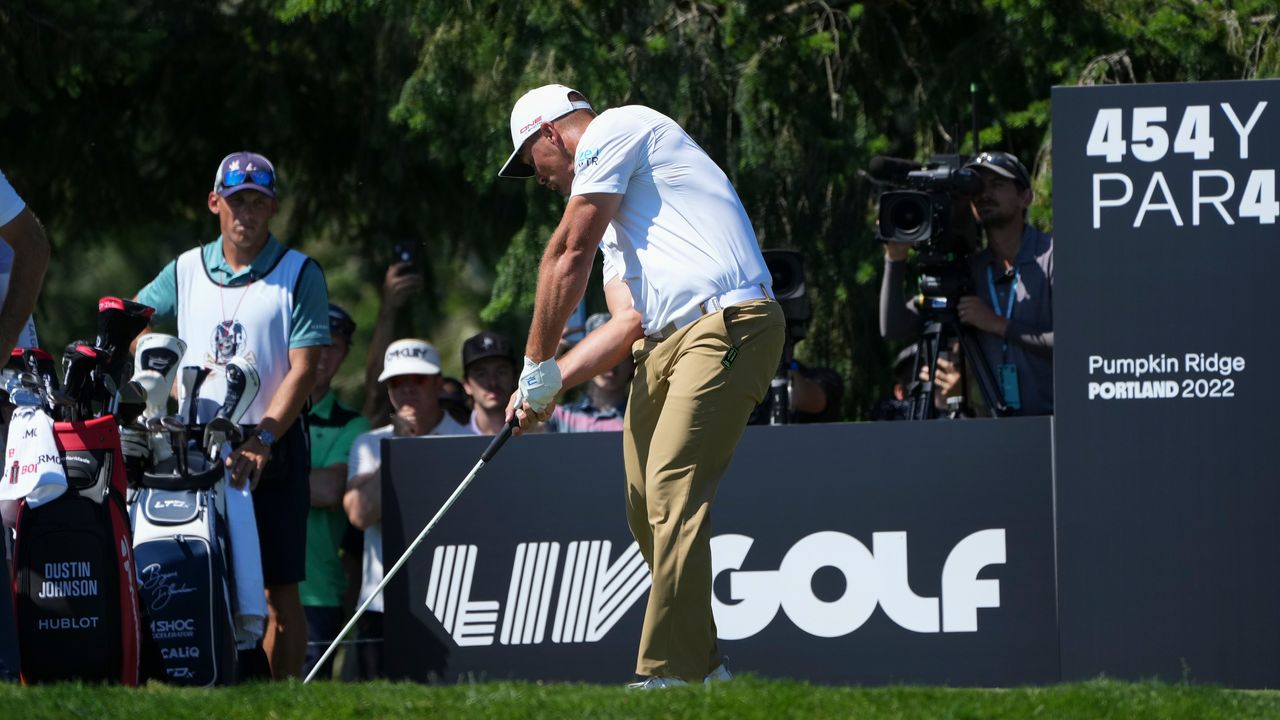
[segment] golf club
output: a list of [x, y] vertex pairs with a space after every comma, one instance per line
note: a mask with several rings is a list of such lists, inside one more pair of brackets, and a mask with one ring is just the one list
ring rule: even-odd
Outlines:
[[310, 682], [323, 666], [341, 641], [351, 630], [375, 598], [379, 596], [390, 581], [407, 561], [412, 554], [486, 464], [491, 460], [510, 437], [514, 428], [519, 424], [519, 420], [514, 416], [493, 439], [481, 456], [477, 463], [391, 568], [385, 572], [383, 578], [342, 629], [335, 637], [304, 680], [304, 684]]
[[240, 442], [243, 436], [239, 423], [256, 399], [260, 390], [261, 382], [255, 366], [243, 357], [237, 356], [230, 361], [225, 368], [226, 376], [226, 392], [223, 403], [205, 429], [204, 447], [209, 457], [215, 460], [219, 459], [222, 444], [229, 441], [234, 444]]
[[116, 415], [118, 424], [125, 426], [133, 423], [146, 411], [148, 396], [147, 391], [142, 384], [135, 380], [129, 380], [119, 391], [116, 396]]
[[182, 359], [186, 352], [187, 344], [175, 336], [157, 333], [151, 333], [140, 338], [137, 343], [135, 361], [135, 375], [145, 370], [157, 371], [165, 380], [165, 394], [169, 393], [173, 385]]
[[169, 431], [179, 473], [184, 476], [189, 475], [187, 451], [188, 426], [177, 416], [166, 416], [160, 420], [163, 429]]
[[198, 394], [200, 388], [209, 374], [211, 369], [201, 366], [184, 366], [181, 370], [180, 375], [182, 394], [179, 415], [184, 418], [188, 424], [193, 425], [197, 423], [199, 399]]
[[89, 381], [93, 372], [99, 365], [103, 358], [103, 354], [82, 341], [76, 341], [67, 346], [63, 356], [64, 375], [62, 386], [71, 404], [69, 416], [62, 419], [74, 421], [83, 420], [88, 414], [92, 387]]
[[243, 357], [237, 355], [226, 365], [226, 392], [223, 403], [217, 412], [217, 416], [230, 419], [233, 423], [238, 423], [256, 399], [261, 387], [261, 381], [255, 366]]
[[[93, 385], [93, 398], [97, 400], [101, 413], [114, 413], [116, 404], [115, 393], [124, 378], [124, 372], [129, 362], [128, 348], [141, 331], [148, 326], [155, 309], [140, 303], [111, 296], [100, 298], [98, 305], [97, 332], [93, 347], [104, 356], [94, 372]], [[110, 388], [109, 384], [115, 384], [115, 389]]]
[[57, 376], [53, 357], [47, 352], [39, 348], [26, 348], [23, 352], [23, 361], [28, 371], [35, 374], [42, 382], [44, 386], [44, 395], [47, 401], [46, 406], [51, 415], [56, 418], [57, 406], [65, 404], [66, 397], [62, 392]]

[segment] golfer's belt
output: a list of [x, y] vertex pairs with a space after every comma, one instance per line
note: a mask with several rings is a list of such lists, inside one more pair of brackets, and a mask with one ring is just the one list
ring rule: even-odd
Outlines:
[[695, 315], [691, 313], [680, 319], [671, 322], [656, 332], [649, 334], [647, 338], [654, 341], [661, 341], [674, 335], [677, 331], [708, 314], [717, 312], [729, 306], [754, 300], [767, 299], [774, 299], [773, 294], [769, 287], [763, 284], [758, 284], [736, 289], [709, 298], [698, 304], [699, 313]]

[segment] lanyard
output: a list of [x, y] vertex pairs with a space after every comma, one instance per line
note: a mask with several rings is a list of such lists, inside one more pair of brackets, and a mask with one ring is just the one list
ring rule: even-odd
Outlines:
[[990, 295], [993, 308], [997, 315], [1007, 319], [1011, 318], [1013, 306], [1016, 298], [1016, 292], [1020, 279], [1020, 270], [1015, 269], [1015, 275], [1009, 291], [1005, 312], [1001, 315], [991, 267], [988, 265], [986, 269]]
[[[1011, 319], [1013, 307], [1016, 297], [1016, 292], [1020, 279], [1020, 270], [1015, 268], [1015, 272], [1013, 281], [1010, 287], [1006, 305], [1005, 312], [1001, 315], [997, 294], [995, 288], [993, 274], [990, 266], [988, 263], [986, 270], [991, 301], [993, 310], [997, 315], [1006, 319]], [[1003, 345], [1002, 352], [1007, 360], [1007, 353], [1008, 345], [1006, 341]]]

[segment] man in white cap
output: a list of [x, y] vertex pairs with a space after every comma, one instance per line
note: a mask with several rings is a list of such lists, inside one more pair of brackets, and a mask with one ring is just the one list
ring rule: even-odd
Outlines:
[[[417, 339], [401, 339], [389, 345], [384, 357], [384, 368], [378, 380], [386, 383], [388, 395], [394, 411], [390, 417], [391, 423], [361, 435], [354, 442], [349, 455], [347, 488], [343, 497], [343, 506], [352, 525], [364, 531], [364, 543], [361, 588], [358, 603], [364, 603], [383, 578], [383, 552], [381, 526], [381, 442], [383, 438], [435, 435], [472, 435], [468, 427], [457, 422], [444, 412], [439, 403], [441, 373], [439, 353], [429, 342]], [[383, 601], [379, 595], [372, 602], [357, 627], [361, 640], [381, 640], [383, 636], [382, 623]], [[360, 679], [370, 679], [381, 676], [381, 647], [377, 642], [359, 645], [358, 662]]]
[[[719, 650], [711, 605], [710, 505], [753, 407], [763, 399], [781, 356], [786, 320], [772, 293], [770, 276], [745, 209], [725, 174], [676, 122], [647, 106], [626, 106], [596, 114], [581, 94], [561, 85], [549, 85], [527, 92], [513, 107], [510, 124], [513, 152], [499, 175], [531, 178], [569, 198], [560, 225], [551, 237], [540, 265], [536, 304], [515, 403], [522, 426], [548, 417], [561, 386], [573, 386], [615, 366], [630, 352], [637, 365], [623, 426], [629, 526], [651, 571], [652, 583], [641, 637], [634, 686], [644, 689], [729, 678]], [[611, 317], [558, 361], [553, 359], [563, 326], [584, 293], [597, 247], [604, 253], [604, 288]]]

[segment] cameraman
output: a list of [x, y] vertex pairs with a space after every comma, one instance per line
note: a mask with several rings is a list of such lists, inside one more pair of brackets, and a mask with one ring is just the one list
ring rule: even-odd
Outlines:
[[[983, 152], [964, 166], [978, 172], [984, 188], [970, 199], [972, 210], [987, 239], [987, 247], [967, 258], [975, 295], [961, 296], [956, 307], [959, 322], [982, 331], [975, 335], [991, 368], [996, 387], [1014, 415], [1036, 415], [1053, 413], [1052, 237], [1027, 224], [1027, 210], [1033, 200], [1029, 175], [1022, 163], [1010, 152]], [[903, 298], [908, 244], [888, 242], [880, 304], [881, 336], [895, 340], [914, 340], [920, 329], [918, 308]]]

